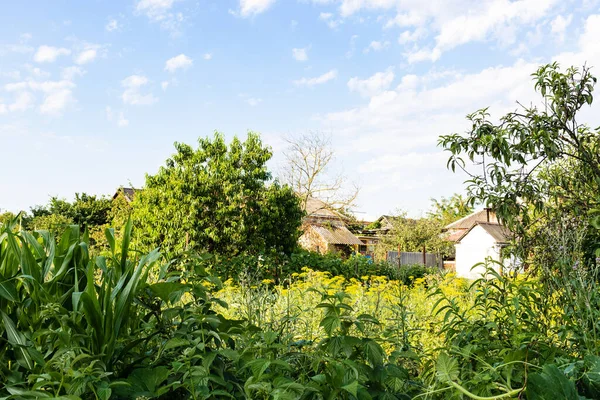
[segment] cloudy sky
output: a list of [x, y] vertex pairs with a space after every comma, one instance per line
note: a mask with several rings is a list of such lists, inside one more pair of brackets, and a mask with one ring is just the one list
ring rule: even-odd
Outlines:
[[[142, 186], [145, 172], [154, 173], [173, 151], [173, 141], [192, 143], [218, 129], [229, 138], [257, 130], [274, 150], [273, 171], [280, 166], [285, 137], [316, 129], [331, 135], [339, 168], [361, 188], [357, 215], [369, 218], [401, 208], [416, 216], [427, 210], [430, 200], [462, 191], [464, 177], [445, 170], [446, 156], [436, 145], [438, 135], [466, 131], [465, 114], [490, 105], [492, 114], [499, 115], [516, 107], [516, 101], [535, 102], [530, 75], [541, 64], [556, 60], [563, 65], [600, 65], [600, 2], [562, 0], [144, 0], [36, 1], [3, 2], [0, 16], [0, 210], [18, 210], [46, 202], [53, 195], [69, 198], [76, 192], [111, 194], [120, 185]], [[586, 111], [584, 117], [594, 126], [600, 125], [599, 107]]]

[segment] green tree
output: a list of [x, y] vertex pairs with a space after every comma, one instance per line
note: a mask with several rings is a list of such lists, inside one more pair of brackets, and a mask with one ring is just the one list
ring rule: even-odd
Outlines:
[[[495, 210], [498, 216], [514, 233], [518, 241], [513, 249], [525, 260], [533, 254], [546, 254], [565, 247], [543, 233], [554, 234], [559, 230], [567, 232], [582, 231], [581, 237], [592, 235], [592, 242], [597, 242], [598, 234], [591, 229], [588, 216], [600, 207], [600, 130], [591, 128], [578, 120], [579, 111], [585, 106], [591, 105], [596, 78], [592, 76], [588, 67], [578, 68], [570, 67], [563, 73], [556, 62], [539, 68], [533, 75], [536, 90], [542, 95], [540, 105], [520, 106], [516, 111], [508, 113], [497, 122], [491, 119], [487, 107], [467, 116], [473, 127], [467, 134], [453, 134], [440, 137], [439, 144], [451, 153], [447, 164], [452, 170], [461, 169], [468, 174], [467, 189], [471, 202], [479, 201]], [[594, 245], [582, 249], [588, 260], [593, 259]]]
[[247, 252], [278, 251], [289, 253], [295, 248], [302, 214], [298, 199], [291, 189], [274, 182], [268, 185], [271, 175], [265, 165], [272, 155], [271, 150], [263, 145], [258, 134], [250, 133], [244, 143], [235, 137], [228, 146], [222, 134], [216, 132], [213, 138], [199, 138], [197, 150], [183, 143], [175, 143], [176, 152], [155, 175], [147, 175], [145, 188], [137, 194], [133, 202], [133, 216], [141, 243], [148, 246], [159, 246], [167, 252], [179, 252], [187, 249], [204, 250], [220, 254], [235, 254]]
[[420, 252], [425, 248], [427, 252], [445, 255], [452, 253], [452, 245], [441, 236], [441, 230], [444, 226], [441, 221], [433, 218], [428, 218], [412, 219], [407, 217], [405, 212], [400, 212], [391, 220], [392, 228], [386, 236], [382, 237], [378, 250], [380, 259], [384, 258], [387, 251], [396, 251], [400, 246], [400, 251], [405, 252]]
[[431, 199], [431, 209], [428, 213], [428, 217], [439, 221], [443, 227], [457, 220], [470, 214], [474, 211], [474, 208], [467, 198], [459, 194], [455, 194], [449, 198], [442, 197], [440, 200], [435, 199]]
[[48, 216], [55, 216], [55, 220], [59, 218], [64, 221], [79, 225], [82, 229], [103, 226], [109, 222], [109, 213], [111, 209], [111, 199], [104, 197], [100, 197], [83, 193], [76, 193], [73, 203], [57, 197], [52, 197], [46, 206], [36, 206], [31, 208], [31, 213], [33, 217], [31, 224], [33, 228], [44, 225], [41, 221], [48, 220]]

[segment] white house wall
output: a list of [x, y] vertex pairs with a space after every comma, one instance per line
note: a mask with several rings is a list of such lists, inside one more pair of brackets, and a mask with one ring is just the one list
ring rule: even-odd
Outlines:
[[[493, 260], [501, 262], [500, 251], [500, 247], [496, 242], [494, 238], [480, 226], [476, 224], [467, 235], [463, 237], [461, 241], [455, 245], [456, 253], [456, 275], [462, 277], [472, 279], [480, 278], [485, 271], [485, 266], [480, 266], [473, 268], [473, 266], [484, 261], [489, 257]], [[499, 271], [498, 265], [493, 265], [495, 270]]]

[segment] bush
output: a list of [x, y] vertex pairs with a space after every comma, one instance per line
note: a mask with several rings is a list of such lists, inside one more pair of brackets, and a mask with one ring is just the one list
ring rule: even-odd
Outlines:
[[252, 282], [259, 282], [266, 279], [278, 282], [287, 278], [292, 274], [302, 272], [304, 268], [309, 268], [315, 271], [327, 272], [334, 276], [341, 276], [347, 279], [354, 278], [360, 278], [364, 276], [384, 276], [390, 279], [402, 281], [406, 285], [411, 285], [415, 279], [422, 278], [430, 274], [438, 273], [439, 269], [426, 267], [418, 264], [403, 266], [399, 268], [386, 262], [374, 262], [370, 259], [361, 255], [353, 255], [346, 259], [342, 259], [338, 255], [332, 254], [322, 255], [318, 253], [301, 250], [294, 253], [289, 256], [280, 253], [255, 255], [246, 254], [229, 257], [214, 255], [207, 255], [205, 259], [205, 267], [210, 269], [212, 273], [224, 280], [231, 279], [238, 281], [242, 279]]

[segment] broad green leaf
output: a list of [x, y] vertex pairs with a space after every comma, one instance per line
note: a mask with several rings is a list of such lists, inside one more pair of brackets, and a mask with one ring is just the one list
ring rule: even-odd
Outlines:
[[178, 282], [159, 282], [149, 286], [150, 290], [158, 297], [166, 303], [173, 303], [177, 301], [182, 295], [187, 288], [188, 290], [188, 285], [183, 284]]
[[15, 280], [10, 279], [0, 281], [0, 296], [9, 301], [14, 302], [19, 302], [20, 300], [18, 296], [17, 289], [16, 290]]
[[30, 370], [32, 370], [34, 366], [34, 363], [30, 355], [27, 350], [27, 342], [25, 337], [22, 333], [18, 331], [13, 321], [4, 312], [0, 311], [4, 324], [7, 335], [8, 342], [13, 346], [15, 351], [22, 356], [19, 358], [23, 361], [23, 366]]
[[440, 353], [436, 365], [436, 375], [439, 381], [443, 383], [446, 383], [450, 381], [456, 381], [459, 376], [459, 371], [458, 362], [454, 359], [450, 357], [445, 353]]
[[347, 392], [351, 394], [355, 397], [357, 397], [357, 393], [360, 386], [358, 382], [358, 381], [355, 380], [349, 384], [342, 386], [341, 388]]
[[526, 392], [528, 400], [544, 400], [567, 399], [580, 399], [575, 386], [574, 382], [570, 381], [555, 365], [544, 365], [542, 372], [529, 374]]

